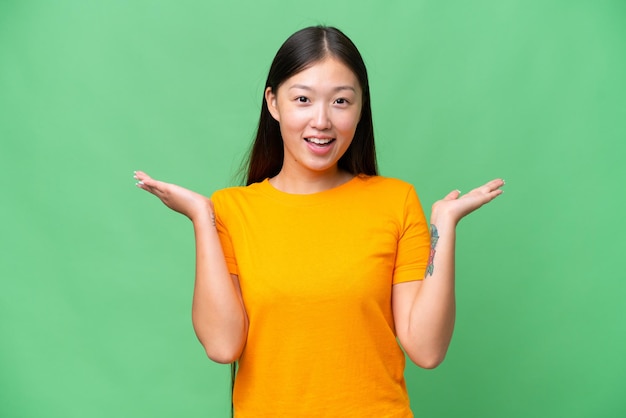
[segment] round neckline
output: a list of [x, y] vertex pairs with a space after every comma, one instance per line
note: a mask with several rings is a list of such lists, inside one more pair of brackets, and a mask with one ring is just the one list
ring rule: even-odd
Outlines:
[[362, 175], [355, 175], [349, 180], [339, 185], [323, 191], [305, 194], [298, 194], [281, 191], [271, 184], [268, 177], [259, 184], [259, 185], [264, 193], [269, 196], [287, 203], [310, 204], [315, 204], [319, 202], [325, 201], [328, 197], [338, 193], [350, 187], [365, 176]]

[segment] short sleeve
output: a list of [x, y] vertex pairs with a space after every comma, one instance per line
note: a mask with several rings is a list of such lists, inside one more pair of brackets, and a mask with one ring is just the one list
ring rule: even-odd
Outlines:
[[430, 253], [430, 241], [429, 230], [423, 210], [417, 195], [413, 187], [411, 186], [406, 196], [402, 213], [403, 218], [401, 222], [402, 227], [398, 241], [395, 265], [393, 279], [393, 284], [418, 280], [422, 280], [424, 277]]
[[237, 275], [239, 274], [238, 267], [232, 242], [227, 226], [227, 223], [225, 218], [226, 210], [224, 203], [219, 192], [213, 194], [211, 199], [214, 206], [216, 227], [229, 273]]

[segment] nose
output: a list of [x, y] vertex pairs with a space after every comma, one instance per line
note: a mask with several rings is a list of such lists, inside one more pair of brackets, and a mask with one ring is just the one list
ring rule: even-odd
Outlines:
[[320, 103], [315, 109], [311, 119], [311, 126], [316, 129], [321, 130], [329, 129], [331, 127], [331, 123], [329, 111], [328, 107], [325, 105]]

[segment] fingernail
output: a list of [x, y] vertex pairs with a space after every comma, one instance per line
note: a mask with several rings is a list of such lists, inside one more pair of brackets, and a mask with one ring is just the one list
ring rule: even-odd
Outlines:
[[136, 186], [139, 187], [142, 185], [144, 185], [143, 181], [140, 181], [136, 183]]

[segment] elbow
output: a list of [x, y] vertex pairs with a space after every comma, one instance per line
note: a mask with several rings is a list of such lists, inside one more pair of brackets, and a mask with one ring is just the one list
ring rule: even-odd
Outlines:
[[203, 347], [208, 358], [216, 363], [225, 364], [229, 364], [238, 360], [242, 353], [245, 343], [245, 339], [239, 338], [234, 338], [231, 336], [212, 336], [210, 337], [197, 335], [199, 340]]
[[434, 369], [440, 365], [444, 361], [445, 355], [441, 356], [423, 356], [419, 358], [415, 359], [411, 358], [412, 361], [419, 367], [425, 369]]
[[225, 329], [214, 329], [214, 327], [204, 327], [196, 321], [194, 321], [194, 330], [199, 341], [203, 347], [208, 358], [216, 363], [225, 364], [233, 363], [239, 359], [246, 343], [246, 336], [247, 330], [242, 330], [239, 332], [232, 332], [229, 328]]
[[238, 360], [239, 355], [232, 352], [210, 352], [209, 350], [205, 350], [208, 357], [213, 361], [217, 363], [224, 364], [230, 364]]
[[224, 364], [229, 364], [234, 362], [238, 360], [240, 356], [242, 351], [241, 347], [235, 347], [208, 345], [203, 344], [206, 353], [209, 359], [217, 363]]
[[424, 347], [416, 347], [413, 349], [405, 349], [406, 354], [413, 363], [419, 367], [425, 369], [434, 369], [440, 365], [444, 360], [448, 349], [431, 349], [433, 350], [424, 349]]

